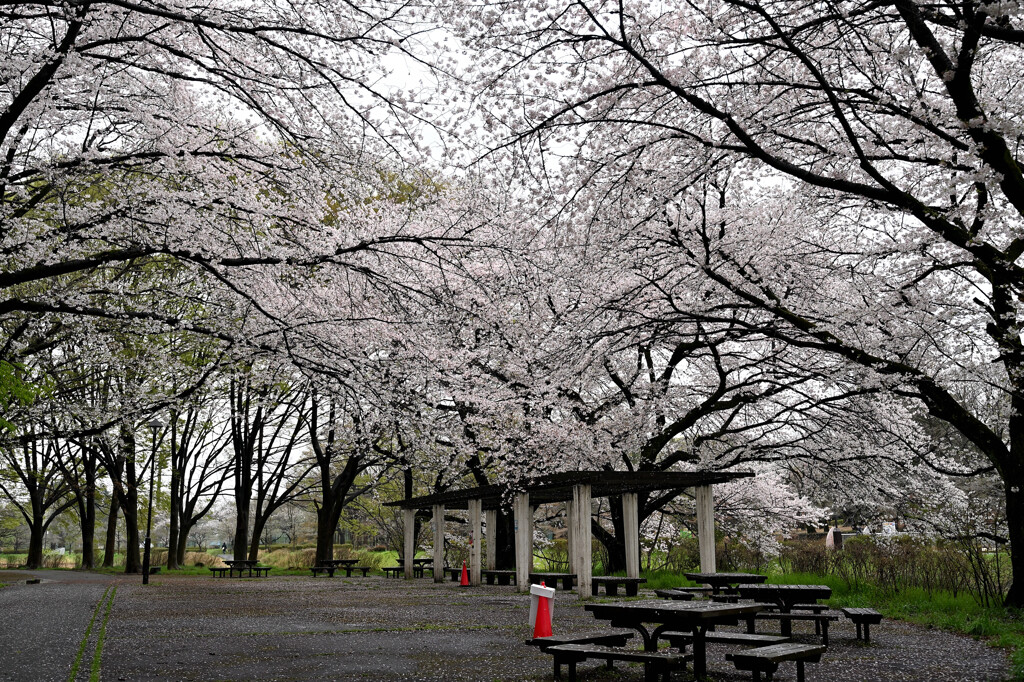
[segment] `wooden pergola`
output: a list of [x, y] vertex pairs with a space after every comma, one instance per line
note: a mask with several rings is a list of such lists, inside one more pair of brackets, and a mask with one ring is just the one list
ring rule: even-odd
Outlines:
[[[529, 574], [532, 570], [534, 510], [542, 504], [563, 502], [567, 504], [570, 572], [576, 574], [580, 598], [586, 599], [591, 593], [592, 563], [591, 503], [594, 497], [621, 496], [625, 529], [626, 568], [628, 577], [639, 577], [639, 545], [638, 494], [655, 491], [695, 489], [698, 540], [701, 572], [715, 572], [714, 519], [712, 485], [751, 476], [753, 472], [667, 472], [577, 471], [548, 475], [530, 479], [513, 497], [517, 590], [529, 590]], [[481, 521], [484, 514], [489, 534], [493, 533], [497, 523], [497, 510], [506, 504], [508, 489], [497, 484], [446, 492], [387, 503], [404, 509], [404, 533], [405, 577], [411, 580], [413, 572], [415, 514], [417, 510], [432, 509], [434, 579], [437, 583], [444, 579], [443, 562], [444, 513], [446, 508], [468, 510], [471, 543], [469, 575], [472, 586], [481, 584]], [[495, 568], [496, 546], [492, 541], [488, 546], [486, 564], [489, 569]]]

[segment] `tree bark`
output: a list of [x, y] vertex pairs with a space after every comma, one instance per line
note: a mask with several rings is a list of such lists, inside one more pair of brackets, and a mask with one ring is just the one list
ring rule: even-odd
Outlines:
[[180, 493], [178, 489], [180, 485], [180, 479], [174, 460], [174, 454], [172, 450], [172, 458], [170, 492], [169, 533], [167, 559], [166, 565], [169, 570], [179, 568], [179, 559], [177, 550], [179, 535], [179, 519]]
[[108, 517], [102, 566], [106, 568], [113, 567], [116, 552], [117, 528], [118, 515], [120, 511], [120, 505], [118, 496], [114, 493], [111, 497]]
[[512, 512], [503, 508], [497, 509], [496, 555], [495, 560], [497, 569], [504, 570], [515, 570], [515, 547], [514, 516]]
[[43, 545], [43, 540], [46, 528], [43, 524], [43, 518], [34, 511], [32, 522], [29, 524], [30, 534], [27, 561], [26, 562], [26, 568], [33, 569], [38, 569], [42, 567]]
[[80, 515], [80, 528], [82, 536], [82, 568], [88, 570], [95, 568], [95, 533], [96, 511], [95, 470], [86, 470], [86, 489], [83, 493], [82, 508]]

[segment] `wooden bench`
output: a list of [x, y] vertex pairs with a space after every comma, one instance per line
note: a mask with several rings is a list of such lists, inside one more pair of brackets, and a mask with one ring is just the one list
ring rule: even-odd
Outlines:
[[268, 566], [256, 566], [252, 568], [256, 573], [256, 577], [269, 577], [269, 572], [272, 567]]
[[827, 646], [829, 642], [828, 635], [829, 622], [838, 621], [838, 616], [829, 614], [801, 613], [758, 613], [747, 619], [747, 627], [748, 633], [755, 633], [754, 620], [779, 620], [783, 636], [788, 636], [791, 632], [791, 621], [811, 621], [815, 623], [815, 634], [821, 636], [823, 644]]
[[[404, 566], [395, 566], [391, 567], [386, 567], [382, 568], [386, 577], [390, 577], [399, 578], [404, 576]], [[424, 569], [420, 566], [413, 566], [413, 577], [420, 578], [424, 577]]]
[[572, 590], [577, 577], [576, 574], [568, 573], [548, 573], [530, 572], [529, 577], [530, 583], [537, 583], [544, 582], [547, 586], [556, 588], [560, 579], [563, 585], [563, 591]]
[[713, 592], [713, 588], [700, 586], [696, 587], [685, 587], [672, 588], [677, 591], [690, 593], [696, 596], [699, 595], [711, 595]]
[[362, 572], [362, 576], [365, 577], [368, 575], [368, 571], [371, 570], [371, 567], [365, 566], [345, 566], [344, 569], [346, 573], [346, 577], [351, 577], [353, 571], [357, 570]]
[[614, 661], [635, 662], [643, 663], [645, 667], [645, 680], [649, 682], [656, 680], [659, 674], [667, 682], [672, 670], [683, 667], [687, 661], [692, 660], [693, 655], [664, 651], [654, 651], [634, 650], [591, 644], [564, 644], [544, 648], [542, 651], [553, 655], [556, 673], [562, 664], [567, 664], [569, 671], [568, 682], [576, 682], [576, 664], [589, 659], [604, 659], [610, 666]]
[[333, 577], [335, 572], [336, 568], [335, 566], [315, 566], [311, 567], [312, 575], [315, 579], [321, 573], [326, 573], [329, 577]]
[[461, 567], [456, 568], [454, 567], [447, 567], [442, 570], [446, 573], [450, 575], [451, 581], [456, 582], [460, 581], [462, 569]]
[[[809, 611], [818, 614], [830, 610], [829, 606], [825, 604], [795, 604], [790, 607], [790, 611]], [[770, 604], [766, 606], [766, 611], [776, 611], [781, 610], [779, 606], [775, 604]]]
[[[780, 635], [756, 634], [716, 630], [705, 633], [705, 642], [727, 644], [755, 646], [765, 646], [790, 642], [790, 638]], [[663, 631], [658, 638], [668, 641], [671, 646], [685, 652], [687, 646], [691, 645], [693, 638], [692, 632], [670, 631]]]
[[229, 567], [210, 567], [209, 570], [213, 573], [214, 577], [226, 577], [229, 570]]
[[797, 682], [804, 682], [804, 662], [810, 662], [815, 663], [820, 661], [822, 655], [827, 649], [825, 645], [814, 645], [794, 643], [782, 643], [764, 647], [726, 654], [726, 659], [732, 661], [738, 670], [752, 672], [752, 682], [759, 682], [761, 672], [765, 673], [766, 682], [771, 682], [779, 664], [785, 661], [795, 661], [797, 665]]
[[861, 640], [861, 627], [863, 624], [863, 639], [865, 643], [870, 643], [870, 633], [869, 626], [872, 624], [879, 624], [882, 618], [882, 614], [871, 608], [843, 608], [842, 611], [845, 616], [853, 621], [856, 627], [856, 639]]
[[[527, 645], [539, 647], [544, 654], [549, 647], [565, 644], [593, 644], [623, 647], [635, 634], [631, 632], [619, 632], [617, 633], [594, 633], [578, 635], [569, 635], [532, 638], [525, 641]], [[554, 665], [554, 677], [559, 680], [561, 673], [561, 667], [557, 659]], [[613, 664], [608, 661], [609, 667]]]
[[675, 589], [655, 589], [655, 594], [659, 597], [665, 599], [689, 601], [694, 599], [694, 594], [690, 592], [686, 592]]
[[599, 592], [598, 587], [604, 584], [606, 596], [616, 596], [617, 592], [618, 586], [622, 585], [625, 589], [626, 596], [637, 596], [639, 585], [648, 581], [644, 578], [636, 578], [605, 576], [596, 576], [592, 578], [592, 587], [591, 585], [592, 596], [598, 596]]
[[488, 585], [493, 585], [497, 579], [497, 585], [506, 585], [515, 584], [516, 580], [516, 571], [512, 570], [483, 570], [481, 573], [486, 580]]
[[159, 574], [161, 570], [161, 566], [152, 566], [149, 570], [149, 575], [154, 575]]

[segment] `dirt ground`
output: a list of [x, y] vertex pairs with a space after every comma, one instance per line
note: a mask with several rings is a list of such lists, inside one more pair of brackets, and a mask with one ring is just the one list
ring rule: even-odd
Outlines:
[[[380, 578], [316, 578], [281, 576], [257, 579], [226, 579], [154, 576], [146, 588], [140, 579], [48, 570], [31, 573], [44, 582], [26, 586], [23, 574], [0, 571], [0, 581], [10, 585], [0, 591], [0, 680], [69, 680], [77, 658], [76, 680], [87, 680], [94, 664], [104, 680], [552, 680], [551, 658], [522, 643], [531, 633], [527, 624], [530, 599], [508, 587], [459, 588], [454, 582], [433, 583], [429, 578], [411, 581]], [[846, 682], [899, 680], [929, 682], [1009, 679], [1006, 653], [973, 639], [890, 621], [873, 627], [870, 647], [855, 641], [853, 625], [844, 619], [832, 625], [830, 648], [821, 663], [807, 666], [807, 679]], [[608, 629], [585, 611], [574, 593], [558, 592], [554, 610], [554, 631], [559, 634]], [[580, 680], [643, 680], [641, 666], [618, 664], [610, 673], [597, 661], [580, 664]], [[709, 672], [712, 680], [750, 680], [749, 675], [739, 675], [725, 659], [726, 647], [709, 646]], [[776, 680], [796, 680], [795, 665], [782, 664]], [[794, 627], [803, 639], [815, 641], [809, 623]], [[672, 679], [689, 680], [693, 675], [678, 671]]]

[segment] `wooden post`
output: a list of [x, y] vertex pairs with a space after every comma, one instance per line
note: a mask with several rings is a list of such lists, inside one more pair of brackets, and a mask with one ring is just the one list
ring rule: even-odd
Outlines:
[[445, 530], [444, 513], [444, 506], [436, 503], [433, 507], [433, 529], [434, 533], [433, 554], [433, 579], [435, 583], [443, 582], [445, 576], [444, 567], [444, 534]]
[[485, 565], [488, 570], [494, 570], [496, 566], [497, 542], [497, 510], [489, 510], [484, 513], [487, 532], [486, 541], [487, 539], [487, 545], [485, 561]]
[[695, 486], [696, 513], [697, 517], [697, 529], [700, 563], [700, 569], [702, 573], [716, 573], [715, 539], [714, 526], [714, 513], [712, 489], [711, 485]]
[[414, 576], [412, 559], [415, 553], [415, 521], [416, 509], [403, 509], [404, 527], [404, 555], [405, 559], [404, 570], [404, 577], [411, 580]]
[[482, 499], [473, 499], [468, 502], [470, 537], [470, 559], [469, 576], [470, 584], [478, 587], [481, 583], [481, 548], [482, 537], [481, 530], [481, 521]]
[[514, 505], [515, 545], [517, 591], [529, 591], [529, 574], [532, 570], [532, 554], [533, 520], [532, 509], [529, 503], [529, 493], [521, 493], [516, 495]]
[[638, 519], [638, 493], [625, 493], [621, 496], [624, 530], [626, 572], [628, 578], [640, 578], [639, 526]]
[[577, 576], [577, 589], [580, 599], [585, 600], [591, 598], [592, 572], [591, 490], [590, 484], [578, 484], [573, 487], [573, 524], [572, 532], [576, 549], [576, 554], [575, 572]]

